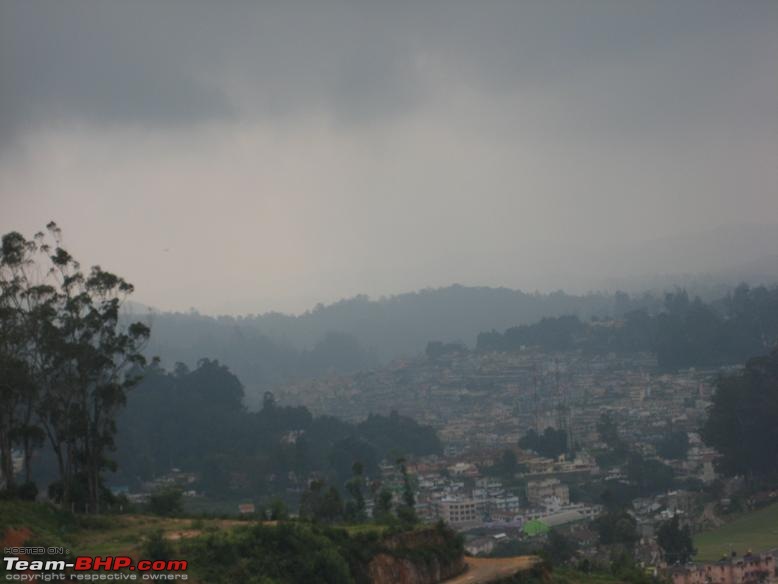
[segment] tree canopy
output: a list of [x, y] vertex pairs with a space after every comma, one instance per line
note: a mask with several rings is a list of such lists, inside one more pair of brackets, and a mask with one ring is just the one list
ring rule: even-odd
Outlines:
[[244, 407], [242, 383], [226, 366], [214, 360], [202, 359], [194, 370], [179, 365], [170, 373], [153, 364], [144, 369], [144, 379], [133, 393], [119, 421], [119, 478], [127, 482], [148, 480], [168, 472], [174, 466], [201, 476], [198, 488], [215, 497], [238, 495], [285, 493], [288, 487], [299, 487], [312, 472], [342, 490], [354, 478], [355, 463], [363, 474], [375, 478], [381, 459], [391, 459], [395, 452], [411, 455], [438, 454], [443, 450], [435, 431], [395, 412], [387, 416], [373, 415], [356, 425], [328, 416], [313, 416], [305, 407], [279, 405], [271, 393], [266, 393], [261, 411], [251, 412]]
[[686, 290], [680, 289], [666, 294], [661, 308], [652, 312], [642, 307], [631, 309], [618, 316], [604, 321], [598, 318], [586, 323], [574, 315], [544, 318], [534, 324], [511, 327], [500, 333], [495, 330], [478, 334], [477, 349], [484, 351], [515, 351], [524, 346], [539, 347], [547, 351], [562, 351], [576, 349], [598, 354], [610, 353], [651, 352], [656, 354], [659, 366], [666, 370], [694, 367], [711, 367], [741, 363], [753, 356], [764, 352], [778, 341], [778, 287], [752, 287], [742, 284], [724, 298], [716, 302], [705, 303], [698, 297], [690, 299]]
[[721, 377], [718, 381], [709, 415], [702, 429], [702, 436], [706, 443], [716, 449], [720, 455], [716, 462], [717, 470], [727, 476], [743, 475], [748, 478], [769, 477], [778, 475], [778, 390], [778, 349], [768, 355], [751, 359], [742, 370]]
[[674, 564], [684, 564], [691, 560], [695, 553], [690, 527], [688, 525], [680, 526], [679, 515], [674, 515], [672, 519], [662, 524], [657, 531], [657, 542], [661, 549], [666, 562], [671, 565]]
[[0, 363], [4, 372], [0, 390], [5, 412], [0, 417], [0, 460], [6, 487], [13, 490], [14, 475], [9, 465], [10, 446], [20, 444], [25, 452], [26, 473], [29, 478], [32, 453], [45, 434], [56, 457], [60, 483], [51, 491], [66, 504], [83, 503], [92, 511], [97, 511], [104, 491], [100, 473], [114, 466], [108, 454], [113, 450], [117, 416], [126, 401], [126, 392], [139, 382], [139, 369], [146, 363], [141, 351], [149, 335], [149, 328], [141, 322], [122, 324], [119, 313], [122, 303], [134, 290], [133, 286], [120, 277], [94, 265], [87, 273], [63, 246], [61, 229], [53, 221], [47, 225], [47, 234], [38, 233], [29, 241], [16, 231], [3, 236], [0, 251]]

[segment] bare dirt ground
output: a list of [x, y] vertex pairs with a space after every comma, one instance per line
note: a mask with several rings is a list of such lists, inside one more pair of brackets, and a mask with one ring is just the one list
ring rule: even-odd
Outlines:
[[518, 557], [498, 558], [483, 558], [467, 557], [466, 562], [468, 566], [468, 570], [464, 573], [450, 580], [445, 580], [446, 584], [475, 584], [491, 582], [498, 579], [507, 577], [521, 571], [527, 570], [533, 567], [540, 559], [535, 556], [516, 556]]

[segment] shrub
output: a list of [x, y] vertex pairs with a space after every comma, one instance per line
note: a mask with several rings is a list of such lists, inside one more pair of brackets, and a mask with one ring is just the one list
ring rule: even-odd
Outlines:
[[159, 515], [173, 515], [182, 511], [182, 493], [180, 489], [174, 488], [165, 488], [152, 494], [149, 500], [149, 511], [154, 514]]
[[169, 542], [164, 537], [162, 530], [156, 530], [147, 536], [142, 545], [142, 555], [144, 559], [155, 560], [162, 560], [166, 561], [172, 558], [173, 551]]

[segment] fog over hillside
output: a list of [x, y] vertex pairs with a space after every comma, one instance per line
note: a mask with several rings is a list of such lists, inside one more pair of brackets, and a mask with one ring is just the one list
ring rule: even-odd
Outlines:
[[[133, 303], [129, 309], [136, 314], [148, 314], [154, 326], [150, 351], [170, 363], [180, 360], [191, 364], [203, 355], [215, 355], [232, 366], [244, 360], [258, 368], [257, 360], [271, 359], [275, 365], [263, 368], [262, 379], [274, 379], [269, 370], [298, 370], [303, 376], [331, 368], [348, 370], [419, 353], [431, 339], [473, 345], [478, 332], [534, 322], [545, 316], [573, 314], [585, 319], [595, 316], [615, 316], [626, 309], [615, 305], [614, 294], [625, 291], [632, 297], [630, 306], [657, 310], [665, 293], [680, 287], [708, 302], [720, 299], [740, 283], [771, 285], [778, 280], [778, 224], [731, 224], [699, 232], [652, 240], [639, 247], [610, 245], [607, 249], [570, 249], [567, 255], [559, 252], [558, 261], [549, 263], [548, 270], [560, 270], [559, 278], [568, 282], [557, 290], [530, 286], [522, 289], [460, 284], [376, 297], [363, 294], [330, 303], [320, 303], [297, 315], [267, 310], [257, 301], [257, 311], [238, 316], [202, 315], [196, 308], [181, 312], [168, 312]], [[587, 276], [588, 285], [578, 278], [574, 257], [585, 252], [601, 261], [599, 269]], [[305, 351], [305, 364], [293, 354]], [[510, 253], [502, 260], [510, 265]], [[553, 253], [553, 245], [543, 253]], [[253, 368], [252, 379], [259, 374]]]
[[[652, 314], [661, 310], [664, 293], [681, 288], [709, 303], [725, 297], [739, 283], [770, 285], [778, 281], [778, 256], [770, 253], [778, 248], [778, 225], [735, 224], [669, 238], [659, 238], [640, 246], [612, 246], [602, 250], [570, 250], [570, 254], [559, 252], [558, 261], [549, 263], [548, 270], [558, 270], [558, 281], [571, 287], [554, 291], [530, 292], [502, 287], [455, 285], [377, 297], [359, 295], [328, 304], [321, 303], [297, 315], [273, 311], [239, 316], [210, 316], [193, 309], [185, 312], [165, 312], [132, 304], [131, 311], [149, 321], [153, 333], [146, 353], [159, 356], [167, 367], [178, 361], [194, 366], [201, 357], [214, 357], [229, 366], [246, 385], [248, 402], [255, 405], [264, 390], [297, 379], [331, 373], [346, 373], [379, 366], [392, 360], [421, 354], [430, 340], [461, 343], [473, 348], [478, 333], [538, 322], [541, 318], [571, 314], [585, 320], [595, 317], [619, 317], [629, 310], [643, 309]], [[574, 257], [583, 252], [601, 258], [601, 266], [584, 277], [575, 267]], [[547, 254], [555, 254], [553, 246], [543, 251]], [[508, 253], [502, 262], [511, 263]]]
[[[452, 286], [372, 299], [363, 295], [328, 305], [320, 305], [300, 315], [276, 313], [238, 317], [225, 316], [213, 317], [192, 311], [185, 313], [152, 312], [137, 304], [129, 308], [133, 314], [147, 320], [153, 331], [147, 354], [161, 357], [163, 365], [170, 366], [179, 361], [193, 366], [201, 357], [210, 356], [229, 366], [245, 384], [249, 403], [256, 404], [263, 391], [291, 380], [333, 373], [347, 373], [379, 366], [394, 359], [419, 355], [431, 340], [460, 343], [473, 348], [478, 333], [491, 330], [501, 330], [517, 325], [534, 323], [545, 317], [576, 315], [581, 319], [619, 317], [635, 309], [655, 314], [662, 310], [665, 291], [685, 287], [691, 295], [716, 303], [735, 287], [711, 276], [675, 279], [676, 285], [631, 295], [619, 291], [574, 295], [560, 291], [543, 294], [500, 288]], [[744, 276], [744, 270], [734, 272]]]

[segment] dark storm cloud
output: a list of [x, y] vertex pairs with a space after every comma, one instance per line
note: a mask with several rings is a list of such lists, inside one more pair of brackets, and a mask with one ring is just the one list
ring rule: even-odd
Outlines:
[[[56, 2], [34, 2], [3, 2], [0, 17], [0, 121], [5, 132], [14, 132], [27, 126], [74, 119], [108, 123], [151, 123], [178, 124], [229, 113], [229, 105], [220, 92], [199, 81], [181, 57], [187, 49], [185, 45], [194, 41], [184, 36], [166, 38], [158, 23], [145, 21], [142, 15], [110, 3]], [[165, 51], [166, 41], [178, 47], [172, 54]]]
[[519, 91], [548, 92], [545, 108], [560, 125], [602, 125], [602, 130], [631, 131], [706, 121], [711, 116], [731, 115], [732, 102], [741, 107], [741, 123], [758, 126], [773, 109], [770, 99], [778, 81], [756, 74], [764, 90], [733, 97], [733, 88], [754, 82], [754, 71], [776, 62], [776, 2], [495, 2], [269, 3], [165, 1], [161, 2], [56, 1], [4, 0], [0, 8], [0, 125], [6, 137], [32, 126], [73, 120], [99, 123], [185, 124], [237, 116], [281, 117], [306, 111], [323, 112], [350, 124], [401, 114], [422, 104], [431, 92], [443, 91], [451, 84], [469, 85], [488, 95]]
[[[484, 0], [267, 2], [175, 0], [0, 0], [0, 230], [33, 233], [53, 217], [64, 227], [75, 254], [124, 274], [138, 287], [140, 301], [167, 308], [197, 307], [212, 311], [302, 310], [316, 303], [359, 293], [378, 295], [455, 282], [543, 289], [562, 287], [585, 290], [610, 277], [641, 276], [652, 270], [696, 271], [703, 260], [676, 252], [678, 238], [649, 257], [635, 253], [649, 242], [726, 225], [772, 223], [778, 215], [778, 74], [778, 3], [774, 0]], [[760, 259], [771, 247], [748, 237], [737, 249], [743, 260]], [[720, 264], [726, 254], [709, 253]]]

